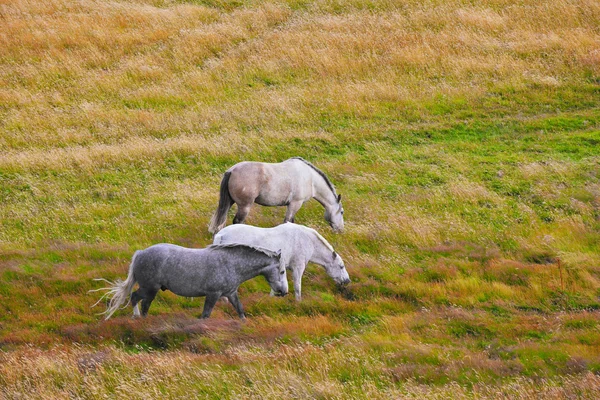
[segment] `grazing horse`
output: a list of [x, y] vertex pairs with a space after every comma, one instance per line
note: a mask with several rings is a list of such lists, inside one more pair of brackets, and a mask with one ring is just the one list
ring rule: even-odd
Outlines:
[[[124, 304], [132, 303], [134, 318], [140, 315], [139, 304], [141, 300], [141, 315], [146, 316], [151, 303], [159, 290], [169, 290], [180, 296], [193, 297], [206, 296], [202, 317], [207, 319], [220, 296], [225, 296], [233, 305], [241, 318], [246, 319], [237, 292], [240, 284], [259, 275], [265, 276], [275, 294], [282, 296], [288, 294], [288, 287], [285, 267], [281, 261], [280, 251], [275, 252], [261, 247], [231, 243], [220, 245], [212, 245], [203, 249], [191, 249], [169, 244], [158, 244], [134, 253], [129, 269], [128, 278], [124, 281], [118, 280], [114, 283], [107, 281], [111, 286], [97, 290], [108, 290], [95, 305], [107, 296], [111, 299], [105, 313], [107, 319]], [[139, 285], [139, 289], [131, 293], [136, 281]]]
[[226, 171], [220, 185], [220, 192], [219, 205], [212, 218], [209, 227], [209, 232], [215, 234], [225, 226], [227, 213], [235, 202], [238, 207], [237, 212], [233, 220], [234, 224], [243, 223], [248, 214], [253, 203], [257, 203], [264, 206], [287, 206], [284, 222], [294, 222], [294, 217], [304, 202], [314, 197], [325, 209], [324, 218], [336, 232], [342, 231], [344, 226], [343, 215], [344, 211], [341, 202], [341, 195], [337, 195], [335, 188], [325, 174], [309, 162], [299, 157], [294, 157], [280, 163], [242, 162], [235, 165]]
[[328, 274], [338, 284], [343, 285], [350, 282], [349, 276], [342, 259], [334, 250], [332, 246], [315, 230], [304, 226], [292, 223], [285, 223], [272, 228], [261, 228], [248, 225], [231, 225], [218, 232], [214, 238], [214, 244], [234, 243], [243, 243], [249, 245], [259, 245], [271, 249], [281, 249], [281, 259], [285, 266], [292, 271], [292, 275], [296, 300], [301, 300], [301, 280], [307, 264], [311, 262], [323, 266]]

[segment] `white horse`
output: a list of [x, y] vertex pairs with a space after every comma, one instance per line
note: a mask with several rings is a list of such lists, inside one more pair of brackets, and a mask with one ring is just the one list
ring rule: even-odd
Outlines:
[[295, 157], [279, 163], [242, 162], [235, 165], [226, 171], [221, 182], [219, 204], [211, 220], [209, 227], [209, 232], [216, 233], [224, 227], [228, 210], [236, 203], [238, 207], [233, 223], [243, 223], [254, 203], [266, 206], [287, 206], [284, 222], [294, 222], [295, 215], [304, 202], [314, 198], [325, 207], [324, 218], [336, 232], [342, 231], [344, 226], [343, 215], [344, 211], [341, 202], [341, 195], [337, 195], [336, 191], [333, 185], [323, 172], [307, 161], [299, 157]]
[[285, 223], [272, 228], [263, 228], [240, 224], [228, 226], [215, 235], [213, 244], [238, 243], [255, 246], [260, 246], [272, 250], [281, 250], [281, 261], [292, 273], [296, 300], [301, 300], [301, 280], [307, 264], [311, 262], [323, 266], [329, 276], [333, 278], [336, 283], [342, 285], [349, 283], [350, 279], [342, 259], [328, 242], [315, 230], [304, 226], [292, 223]]

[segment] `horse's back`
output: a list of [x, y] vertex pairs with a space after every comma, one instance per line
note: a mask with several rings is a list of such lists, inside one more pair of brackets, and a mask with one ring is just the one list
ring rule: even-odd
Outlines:
[[267, 206], [277, 206], [286, 205], [295, 201], [306, 201], [312, 197], [312, 174], [309, 167], [300, 159], [292, 158], [279, 163], [270, 163], [246, 161], [236, 164], [229, 169], [230, 174], [228, 187], [230, 195], [237, 204], [248, 204], [254, 202]]
[[163, 270], [176, 270], [180, 269], [193, 270], [197, 272], [204, 270], [208, 272], [224, 264], [233, 265], [245, 256], [248, 250], [244, 248], [240, 249], [236, 248], [209, 246], [205, 248], [189, 248], [167, 243], [163, 243], [153, 245], [143, 250], [139, 251], [135, 262], [145, 269], [152, 269], [159, 273]]
[[268, 238], [271, 236], [270, 233], [271, 228], [262, 228], [244, 224], [235, 224], [226, 227], [220, 231], [215, 237], [213, 244], [217, 244], [238, 243], [248, 245], [259, 245], [273, 251], [279, 250], [269, 245]]
[[190, 251], [200, 250], [198, 249], [192, 249], [168, 243], [159, 243], [137, 252], [141, 254], [136, 258], [142, 257], [148, 259], [157, 258], [155, 259], [161, 260], [168, 257], [172, 254], [182, 253], [186, 253]]
[[289, 260], [303, 253], [303, 248], [307, 246], [309, 241], [307, 234], [307, 229], [303, 226], [291, 223], [286, 223], [270, 228], [255, 227], [251, 225], [241, 224], [231, 225], [220, 231], [215, 239], [215, 244], [236, 243], [251, 245], [258, 245], [273, 251], [281, 250], [285, 258]]
[[162, 274], [166, 271], [179, 270], [198, 270], [205, 269], [207, 265], [211, 263], [211, 253], [205, 248], [195, 249], [197, 248], [189, 248], [167, 243], [161, 243], [149, 247], [138, 252], [139, 253], [136, 257], [137, 271], [145, 271], [144, 274], [149, 275], [153, 274], [158, 275]]
[[284, 167], [289, 168], [290, 166], [294, 166], [298, 167], [304, 164], [300, 159], [296, 158], [291, 158], [277, 163], [273, 163], [254, 161], [244, 161], [237, 163], [228, 169], [230, 172], [243, 170], [247, 170], [267, 168], [273, 168]]
[[260, 227], [244, 224], [240, 224], [230, 225], [221, 230], [217, 235], [219, 238], [224, 240], [230, 237], [240, 237], [257, 238], [257, 240], [276, 237], [290, 237], [294, 235], [301, 235], [315, 230], [305, 226], [289, 222], [272, 227]]

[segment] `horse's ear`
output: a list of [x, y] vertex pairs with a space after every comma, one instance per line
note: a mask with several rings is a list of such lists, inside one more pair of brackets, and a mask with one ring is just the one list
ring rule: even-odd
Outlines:
[[340, 193], [338, 196], [338, 200], [337, 198], [338, 204], [341, 200], [341, 196], [342, 197]]
[[275, 253], [277, 258], [280, 258], [281, 256], [281, 249], [278, 249]]
[[278, 255], [276, 256], [279, 260], [279, 270], [281, 274], [284, 274], [287, 264], [287, 259], [286, 259], [282, 256], [282, 252], [280, 248], [276, 253]]

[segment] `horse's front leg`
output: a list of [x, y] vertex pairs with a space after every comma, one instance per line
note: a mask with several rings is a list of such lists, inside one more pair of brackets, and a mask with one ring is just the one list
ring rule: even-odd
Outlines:
[[294, 283], [294, 292], [296, 301], [301, 301], [301, 290], [302, 278], [306, 265], [302, 265], [298, 266], [294, 266], [293, 268], [293, 272], [292, 276]]
[[237, 291], [233, 293], [227, 296], [227, 297], [234, 307], [238, 313], [239, 317], [243, 320], [245, 320], [246, 319], [242, 304], [241, 303], [239, 299]]
[[300, 201], [293, 201], [295, 202], [290, 202], [287, 207], [286, 215], [285, 216], [284, 223], [287, 222], [291, 222], [293, 223], [295, 219], [295, 215], [298, 211], [304, 202]]

